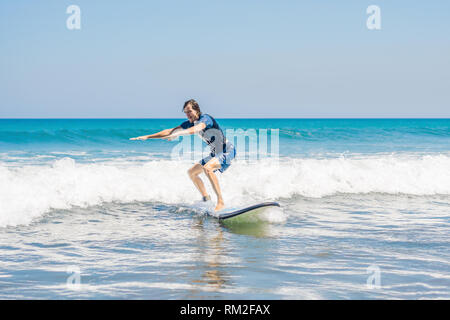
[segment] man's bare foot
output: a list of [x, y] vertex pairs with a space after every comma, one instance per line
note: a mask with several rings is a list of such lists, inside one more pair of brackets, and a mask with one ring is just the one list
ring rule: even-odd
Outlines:
[[224, 208], [225, 206], [223, 201], [218, 201], [217, 205], [216, 206], [215, 211], [218, 211]]

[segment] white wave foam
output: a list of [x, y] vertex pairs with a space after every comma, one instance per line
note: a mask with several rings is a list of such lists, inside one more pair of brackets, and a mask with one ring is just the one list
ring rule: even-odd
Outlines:
[[266, 208], [262, 213], [259, 218], [263, 221], [266, 221], [272, 223], [284, 223], [287, 219], [287, 215], [285, 211], [281, 208], [277, 207]]
[[[192, 163], [167, 160], [152, 161], [142, 165], [130, 162], [128, 166], [103, 163], [80, 164], [69, 158], [54, 161], [51, 165], [12, 167], [0, 164], [0, 226], [26, 224], [52, 209], [68, 209], [74, 206], [84, 207], [109, 202], [158, 201], [171, 204], [192, 203], [199, 200], [200, 196], [187, 175], [187, 170]], [[450, 194], [450, 156], [438, 155], [415, 157], [384, 156], [359, 158], [317, 159], [286, 159], [277, 164], [267, 159], [254, 163], [236, 162], [223, 174], [219, 176], [226, 204], [238, 206], [257, 201], [267, 201], [297, 195], [308, 197], [321, 197], [338, 193], [369, 193], [374, 192], [395, 194], [399, 193], [417, 195]], [[206, 178], [203, 179], [214, 200], [214, 194]]]

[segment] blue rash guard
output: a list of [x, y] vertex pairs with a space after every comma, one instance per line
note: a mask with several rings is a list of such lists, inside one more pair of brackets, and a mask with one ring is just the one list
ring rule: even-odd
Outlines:
[[210, 155], [199, 162], [202, 165], [204, 165], [210, 160], [214, 157], [218, 158], [221, 165], [219, 171], [223, 173], [231, 164], [231, 160], [235, 158], [236, 153], [234, 145], [226, 140], [222, 130], [217, 123], [213, 117], [207, 114], [202, 114], [198, 120], [193, 123], [189, 121], [185, 121], [180, 125], [183, 129], [187, 129], [196, 125], [203, 122], [206, 126], [203, 130], [199, 132], [199, 136], [207, 143], [211, 150]]

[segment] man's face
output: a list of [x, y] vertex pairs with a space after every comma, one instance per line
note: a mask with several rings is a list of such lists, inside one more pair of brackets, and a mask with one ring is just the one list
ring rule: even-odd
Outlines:
[[194, 110], [193, 110], [191, 105], [189, 105], [184, 108], [184, 112], [186, 115], [189, 121], [192, 123], [197, 120], [198, 120], [198, 113]]

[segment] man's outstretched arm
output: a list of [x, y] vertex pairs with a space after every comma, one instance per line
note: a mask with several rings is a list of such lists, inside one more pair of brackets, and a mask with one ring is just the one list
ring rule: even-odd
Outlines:
[[152, 139], [165, 138], [169, 136], [175, 131], [178, 129], [182, 129], [181, 128], [180, 126], [177, 127], [163, 130], [159, 132], [149, 135], [142, 136], [131, 138], [129, 139], [132, 140], [143, 140]]
[[[167, 136], [162, 138], [166, 139], [171, 140], [179, 136], [195, 134], [202, 130], [206, 127], [206, 124], [204, 123], [200, 123], [196, 125], [187, 129], [181, 130], [174, 130]], [[178, 127], [174, 129], [177, 129], [181, 127]]]

